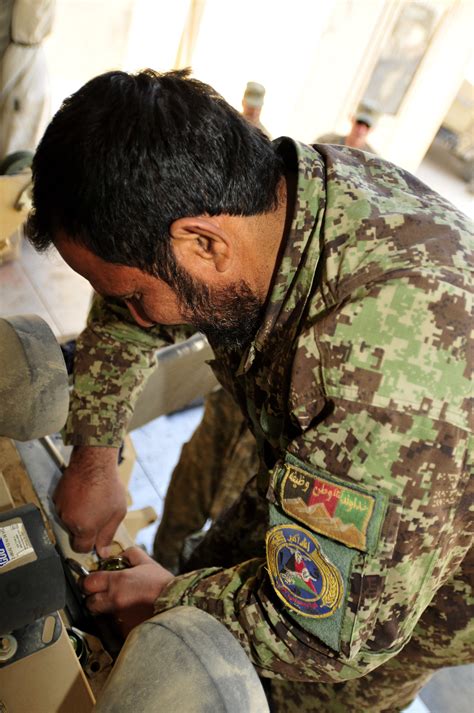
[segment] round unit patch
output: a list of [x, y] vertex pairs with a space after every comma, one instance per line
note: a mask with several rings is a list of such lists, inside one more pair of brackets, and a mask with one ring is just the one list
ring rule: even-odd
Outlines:
[[311, 533], [294, 525], [278, 525], [270, 530], [267, 535], [267, 558], [271, 580], [278, 596], [293, 610], [304, 616], [316, 618], [328, 617], [335, 613], [341, 602], [343, 594], [343, 584], [339, 571], [321, 551], [318, 541]]

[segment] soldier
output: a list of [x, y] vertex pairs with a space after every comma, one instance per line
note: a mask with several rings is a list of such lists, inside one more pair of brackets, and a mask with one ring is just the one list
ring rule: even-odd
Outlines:
[[242, 99], [242, 114], [251, 124], [255, 126], [269, 138], [271, 139], [270, 133], [262, 123], [260, 117], [264, 102], [265, 92], [264, 86], [256, 82], [248, 82]]
[[34, 159], [34, 210], [29, 223], [30, 239], [39, 250], [54, 244], [71, 267], [86, 277], [101, 295], [79, 349], [75, 381], [76, 396], [68, 427], [77, 449], [56, 493], [57, 510], [82, 550], [95, 544], [103, 554], [126, 504], [117, 491], [116, 450], [157, 346], [184, 338], [196, 328], [206, 334], [214, 351], [213, 371], [241, 409], [258, 445], [258, 463], [239, 500], [216, 522], [193, 553], [182, 574], [175, 576], [135, 547], [127, 551], [134, 567], [122, 572], [97, 572], [84, 579], [88, 605], [92, 612], [117, 612], [129, 624], [180, 605], [202, 608], [226, 626], [240, 642], [264, 682], [272, 711], [397, 711], [407, 705], [436, 668], [473, 661], [472, 522], [469, 511], [472, 456], [470, 323], [472, 234], [467, 218], [410, 174], [377, 157], [337, 146], [309, 147], [285, 137], [271, 144], [210, 88], [180, 72], [159, 74], [150, 70], [134, 75], [114, 71], [93, 79], [65, 102], [48, 128]]
[[350, 132], [346, 136], [335, 133], [331, 133], [325, 134], [314, 140], [314, 143], [323, 143], [346, 146], [366, 151], [373, 154], [377, 153], [366, 140], [376, 124], [378, 119], [378, 113], [372, 108], [365, 104], [361, 104], [351, 121], [351, 127]]
[[51, 115], [47, 64], [42, 44], [51, 31], [55, 12], [55, 0], [4, 0], [0, 5], [0, 160], [15, 152], [35, 149]]

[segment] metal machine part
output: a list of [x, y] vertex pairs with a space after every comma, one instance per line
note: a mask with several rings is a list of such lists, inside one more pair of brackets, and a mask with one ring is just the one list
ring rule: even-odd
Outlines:
[[100, 560], [98, 568], [101, 571], [114, 571], [127, 569], [132, 566], [130, 562], [126, 556], [122, 555], [115, 556]]
[[53, 619], [55, 626], [55, 639], [48, 645], [42, 644], [39, 622], [36, 632], [32, 631], [30, 640], [23, 639], [23, 645], [30, 643], [30, 653], [16, 659], [12, 659], [0, 667], [0, 703], [8, 713], [57, 713], [73, 711], [77, 713], [91, 713], [94, 703], [94, 696], [72, 647], [67, 633], [58, 615], [48, 615], [46, 623], [49, 627], [49, 619]]
[[70, 557], [65, 559], [66, 563], [74, 573], [80, 577], [86, 577], [94, 571], [114, 571], [126, 569], [132, 566], [127, 557], [121, 554], [103, 559], [99, 559], [98, 565], [95, 570], [90, 570], [75, 559]]
[[0, 392], [2, 399], [2, 408], [0, 412], [0, 435], [20, 440], [31, 440], [60, 430], [64, 424], [67, 416], [69, 401], [67, 372], [60, 348], [49, 326], [40, 318], [34, 315], [0, 318]]
[[65, 562], [70, 568], [74, 573], [80, 577], [84, 577], [88, 576], [91, 572], [83, 565], [76, 560], [72, 558], [65, 558]]
[[[148, 713], [159, 706], [161, 711], [176, 708], [195, 713], [211, 710], [215, 713], [265, 713], [268, 708], [257, 674], [237, 641], [215, 618], [193, 607], [179, 607], [137, 627], [127, 641], [110, 676], [112, 662], [123, 642], [114, 643], [110, 619], [91, 616], [86, 610], [77, 577], [87, 576], [96, 564], [99, 570], [112, 571], [128, 568], [131, 564], [120, 551], [134, 543], [126, 531], [114, 534], [119, 548], [114, 556], [101, 560], [91, 556], [85, 563], [76, 560], [68, 542], [68, 536], [58, 521], [50, 497], [53, 480], [60, 476], [64, 461], [45, 443], [53, 462], [36, 439], [61, 428], [67, 415], [68, 401], [67, 376], [61, 353], [49, 328], [38, 317], [0, 319], [0, 392], [5, 406], [0, 417], [0, 434], [28, 442], [16, 446], [24, 461], [20, 476], [35, 483], [36, 493], [29, 487], [29, 499], [37, 500], [51, 525], [63, 556], [71, 557], [64, 568], [36, 507], [30, 504], [11, 509], [12, 493], [7, 493], [7, 510], [0, 514], [0, 648], [0, 708], [12, 713], [59, 713], [65, 711], [91, 713], [95, 696], [103, 690], [96, 713]], [[34, 479], [32, 473], [43, 471], [44, 479]], [[156, 656], [157, 651], [166, 651], [166, 656]]]
[[161, 415], [170, 413], [182, 409], [190, 404], [202, 401], [203, 397], [219, 385], [207, 361], [214, 359], [214, 354], [205, 337], [198, 332], [184, 342], [160, 349], [156, 354], [157, 366], [146, 383], [136, 403], [133, 415], [128, 427], [129, 431], [136, 429]]
[[[163, 711], [176, 710], [191, 713], [268, 713], [269, 709], [265, 694], [255, 670], [241, 646], [228, 630], [213, 617], [200, 609], [186, 606], [175, 608], [154, 617], [135, 628], [129, 636], [97, 701], [94, 713], [150, 713], [157, 710]], [[165, 657], [159, 652], [166, 652]]]
[[0, 636], [0, 669], [7, 664], [13, 664], [22, 660], [56, 643], [61, 634], [62, 627], [60, 618], [56, 611], [51, 614], [37, 619], [25, 626], [14, 630], [9, 634]]
[[67, 629], [67, 631], [69, 638], [77, 657], [83, 668], [87, 665], [89, 660], [90, 654], [90, 650], [85, 637], [83, 633], [74, 627], [72, 627]]
[[39, 439], [42, 444], [54, 462], [61, 471], [64, 471], [67, 466], [66, 462], [61, 453], [54, 443], [53, 439], [49, 436], [45, 436]]
[[63, 607], [65, 602], [65, 581], [60, 558], [54, 546], [49, 539], [39, 509], [35, 506], [30, 504], [0, 514], [0, 601], [2, 602], [0, 610], [0, 634], [6, 634], [25, 626], [40, 618]]
[[1, 636], [0, 641], [0, 664], [10, 660], [14, 657], [18, 648], [18, 644], [17, 639], [13, 636], [8, 634]]
[[26, 219], [31, 206], [31, 197], [32, 179], [30, 167], [33, 154], [24, 152], [18, 152], [5, 158], [0, 164], [0, 211], [1, 215], [0, 228], [0, 265], [20, 257], [20, 248], [23, 235], [22, 225]]
[[[94, 696], [77, 659], [59, 613], [66, 603], [66, 583], [61, 559], [54, 544], [51, 530], [47, 530], [40, 508], [27, 501], [32, 500], [39, 503], [20, 460], [10, 460], [14, 445], [5, 438], [0, 438], [2, 451], [1, 477], [3, 492], [0, 519], [0, 708], [12, 713], [38, 713], [73, 710], [79, 713], [90, 713], [94, 702]], [[47, 324], [37, 316], [0, 318], [0, 392], [2, 403], [0, 414], [0, 435], [25, 441], [44, 436], [63, 427], [68, 411], [68, 379], [62, 354], [54, 336]]]

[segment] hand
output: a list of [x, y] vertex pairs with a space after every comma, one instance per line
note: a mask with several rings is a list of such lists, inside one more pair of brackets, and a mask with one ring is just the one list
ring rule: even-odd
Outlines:
[[82, 588], [86, 596], [86, 605], [92, 613], [99, 614], [111, 613], [115, 616], [120, 629], [125, 638], [130, 630], [153, 615], [154, 602], [164, 588], [175, 576], [137, 547], [130, 547], [123, 553], [132, 564], [131, 568], [118, 571], [103, 571], [93, 572], [82, 580]]
[[126, 491], [119, 478], [117, 464], [118, 453], [116, 448], [94, 447], [76, 447], [73, 452], [69, 465], [60, 480], [53, 497], [58, 515], [71, 534], [71, 545], [76, 552], [89, 552], [95, 546], [99, 554], [103, 556], [107, 555], [106, 547], [111, 543], [117, 527], [125, 516], [127, 508]]

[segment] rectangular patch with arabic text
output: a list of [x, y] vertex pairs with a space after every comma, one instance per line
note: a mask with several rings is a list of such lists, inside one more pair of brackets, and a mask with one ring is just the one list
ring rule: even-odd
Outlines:
[[280, 482], [279, 494], [281, 506], [285, 513], [300, 522], [304, 523], [314, 531], [358, 550], [367, 551], [368, 547], [367, 538], [368, 529], [374, 510], [376, 498], [355, 488], [334, 482], [320, 475], [314, 475], [286, 462], [284, 474]]

